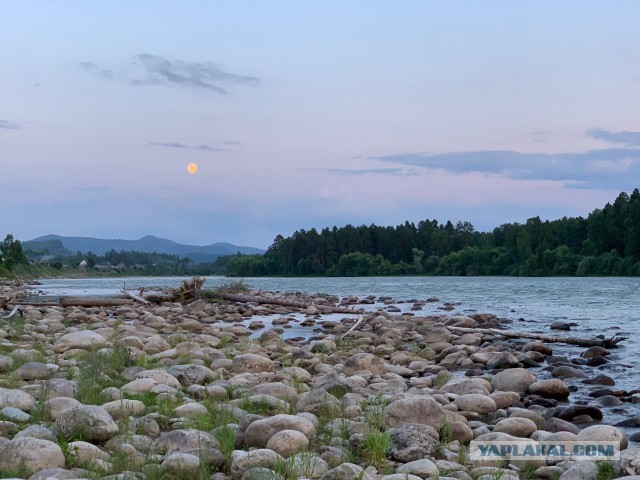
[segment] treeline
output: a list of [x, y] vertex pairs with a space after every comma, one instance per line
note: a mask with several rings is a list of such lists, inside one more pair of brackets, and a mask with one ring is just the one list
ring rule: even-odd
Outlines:
[[6, 277], [10, 275], [17, 266], [23, 265], [27, 265], [27, 259], [22, 249], [22, 243], [18, 240], [14, 239], [13, 235], [8, 234], [0, 244], [0, 277]]
[[636, 188], [631, 194], [621, 193], [614, 202], [594, 211], [586, 218], [564, 218], [552, 221], [543, 221], [538, 217], [531, 218], [524, 224], [514, 223], [504, 224], [490, 232], [477, 232], [469, 222], [439, 224], [437, 220], [424, 220], [416, 224], [409, 222], [394, 227], [366, 226], [351, 226], [296, 231], [291, 237], [278, 236], [264, 255], [238, 255], [219, 259], [217, 263], [231, 276], [262, 276], [266, 275], [293, 276], [451, 275], [458, 276], [500, 275], [517, 276], [635, 276], [640, 275], [640, 192]]

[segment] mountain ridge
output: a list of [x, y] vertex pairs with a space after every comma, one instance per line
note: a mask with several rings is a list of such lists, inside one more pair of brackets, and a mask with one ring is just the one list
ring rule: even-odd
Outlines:
[[264, 250], [252, 247], [240, 246], [224, 242], [218, 242], [203, 246], [183, 244], [164, 238], [148, 235], [142, 237], [136, 240], [114, 239], [106, 239], [91, 237], [72, 236], [68, 237], [53, 234], [49, 234], [23, 242], [23, 248], [28, 249], [32, 246], [42, 247], [47, 242], [61, 242], [65, 249], [74, 252], [88, 253], [90, 251], [98, 255], [102, 255], [110, 250], [123, 251], [135, 251], [153, 253], [163, 253], [188, 257], [197, 263], [215, 261], [219, 256], [235, 254], [239, 252], [243, 254], [263, 254]]

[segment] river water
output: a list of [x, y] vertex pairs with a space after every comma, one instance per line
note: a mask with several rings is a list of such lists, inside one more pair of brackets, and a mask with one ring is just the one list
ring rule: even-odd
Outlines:
[[[274, 291], [324, 293], [343, 297], [353, 295], [364, 297], [371, 295], [392, 297], [401, 311], [408, 311], [412, 305], [411, 300], [423, 301], [436, 296], [440, 301], [426, 304], [421, 312], [413, 312], [417, 315], [445, 314], [441, 308], [446, 301], [455, 306], [447, 315], [482, 313], [492, 313], [501, 318], [512, 322], [510, 329], [550, 334], [549, 325], [557, 321], [577, 323], [570, 332], [556, 332], [557, 334], [588, 338], [601, 334], [607, 336], [622, 335], [630, 338], [613, 351], [609, 363], [586, 372], [591, 376], [601, 373], [616, 379], [616, 388], [628, 390], [640, 389], [640, 375], [638, 371], [640, 355], [640, 280], [632, 278], [525, 278], [501, 277], [360, 277], [356, 278], [244, 278], [250, 288]], [[170, 277], [140, 277], [136, 278], [66, 279], [44, 279], [38, 289], [47, 295], [112, 295], [120, 293], [124, 285], [129, 288], [178, 286], [184, 278]], [[605, 423], [611, 423], [640, 412], [639, 404], [624, 404], [623, 406], [605, 409]], [[575, 358], [585, 349], [556, 344], [553, 352]], [[214, 287], [237, 280], [223, 277], [208, 277], [204, 287]], [[586, 396], [586, 391], [581, 387], [581, 393], [573, 395], [571, 399], [590, 403], [596, 401]], [[387, 307], [378, 303], [365, 306], [368, 311]], [[292, 336], [301, 334], [300, 327], [286, 334]]]

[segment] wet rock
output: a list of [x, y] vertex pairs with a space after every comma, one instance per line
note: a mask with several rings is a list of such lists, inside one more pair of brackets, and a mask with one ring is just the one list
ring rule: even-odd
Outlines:
[[565, 398], [569, 397], [570, 393], [568, 386], [562, 380], [556, 379], [548, 379], [546, 380], [540, 380], [535, 382], [530, 385], [528, 391], [532, 394], [534, 394], [549, 398], [565, 399]]
[[556, 418], [550, 418], [546, 420], [546, 430], [550, 432], [570, 432], [576, 434], [581, 430], [571, 423], [567, 421]]
[[602, 411], [598, 408], [593, 406], [573, 405], [562, 410], [557, 416], [559, 419], [571, 422], [574, 421], [580, 417], [588, 417], [596, 421], [602, 420], [603, 416]]
[[493, 356], [487, 361], [486, 365], [487, 369], [503, 369], [508, 368], [517, 367], [519, 363], [515, 355], [509, 352], [503, 352]]
[[582, 383], [587, 384], [593, 385], [610, 386], [614, 386], [615, 382], [612, 378], [605, 375], [597, 375], [597, 376], [591, 379], [584, 380]]
[[553, 369], [551, 373], [554, 377], [563, 378], [568, 378], [585, 379], [589, 377], [586, 374], [579, 370], [572, 367], [567, 366], [559, 366]]
[[587, 359], [598, 356], [603, 357], [611, 354], [610, 353], [609, 351], [602, 347], [596, 346], [589, 348], [581, 354], [581, 357]]

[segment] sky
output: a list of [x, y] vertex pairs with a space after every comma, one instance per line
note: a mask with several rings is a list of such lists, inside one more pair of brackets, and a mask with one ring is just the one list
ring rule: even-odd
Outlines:
[[[482, 231], [538, 215], [544, 219], [584, 215], [640, 185], [640, 37], [637, 33], [640, 2], [629, 0], [611, 2], [583, 0], [463, 1], [209, 1], [99, 2], [22, 0], [0, 4], [0, 235], [11, 233], [24, 240], [47, 234], [133, 239], [152, 234], [185, 243], [205, 245], [220, 241], [266, 248], [277, 234], [289, 235], [296, 230], [348, 224], [392, 225], [425, 219], [466, 220]], [[196, 175], [186, 172], [189, 162], [199, 165]]]

